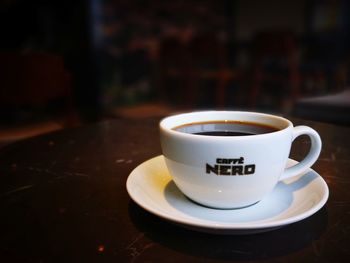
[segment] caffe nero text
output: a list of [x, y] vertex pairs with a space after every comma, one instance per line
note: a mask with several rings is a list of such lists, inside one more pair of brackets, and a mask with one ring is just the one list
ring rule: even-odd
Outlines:
[[244, 157], [241, 157], [237, 158], [216, 158], [216, 163], [212, 164], [206, 163], [206, 173], [209, 174], [215, 174], [219, 176], [238, 176], [251, 175], [255, 173], [255, 164], [245, 164], [244, 161]]

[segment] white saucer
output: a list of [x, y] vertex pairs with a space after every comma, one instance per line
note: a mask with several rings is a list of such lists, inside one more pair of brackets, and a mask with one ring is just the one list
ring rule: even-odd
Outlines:
[[[160, 217], [183, 226], [189, 228], [199, 231], [222, 234], [240, 234], [253, 233], [267, 231], [302, 220], [312, 215], [320, 209], [327, 202], [329, 191], [326, 183], [319, 174], [310, 169], [306, 174], [285, 181], [279, 182], [273, 191], [265, 199], [254, 205], [246, 208], [230, 210], [222, 210], [209, 208], [196, 204], [185, 197], [176, 186], [172, 180], [166, 167], [163, 156], [157, 156], [141, 164], [133, 170], [129, 176], [126, 184], [127, 190], [131, 198], [140, 206], [146, 210]], [[289, 159], [288, 166], [297, 162]]]

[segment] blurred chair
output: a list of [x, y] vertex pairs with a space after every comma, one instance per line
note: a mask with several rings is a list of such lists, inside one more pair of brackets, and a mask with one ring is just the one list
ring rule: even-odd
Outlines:
[[[229, 63], [227, 42], [218, 38], [216, 34], [207, 33], [205, 34], [199, 34], [195, 36], [187, 43], [183, 43], [175, 39], [169, 40], [162, 44], [160, 55], [160, 64], [159, 75], [161, 81], [159, 87], [160, 94], [175, 94], [174, 99], [179, 101], [188, 108], [195, 108], [200, 104], [201, 97], [204, 92], [203, 83], [210, 82], [210, 87], [213, 92], [214, 96], [209, 96], [216, 107], [224, 107], [226, 104], [227, 91], [230, 81], [240, 79], [242, 75], [241, 71], [236, 68], [230, 68]], [[169, 81], [175, 80], [177, 84], [172, 87], [168, 86]]]
[[[271, 31], [259, 33], [254, 39], [252, 46], [252, 83], [249, 101], [250, 107], [256, 107], [260, 98], [268, 89], [264, 88], [264, 83], [269, 83], [270, 86], [274, 86], [277, 84], [279, 88], [269, 92], [274, 96], [279, 93], [287, 99], [293, 101], [299, 96], [300, 81], [299, 64], [298, 58], [299, 54], [299, 51], [296, 39], [293, 33], [288, 31]], [[283, 100], [279, 96], [277, 99]]]
[[189, 48], [192, 60], [190, 71], [190, 81], [188, 89], [190, 101], [193, 105], [199, 98], [201, 93], [200, 88], [201, 82], [206, 81], [213, 81], [215, 107], [224, 107], [227, 103], [226, 99], [228, 94], [227, 90], [231, 81], [235, 80], [239, 81], [242, 77], [242, 73], [240, 69], [231, 67], [229, 61], [228, 43], [214, 34], [202, 34], [193, 38], [189, 45]]
[[332, 123], [337, 124], [346, 125], [350, 125], [350, 88], [343, 90], [343, 91], [326, 95], [310, 97], [301, 99], [296, 102], [292, 113], [294, 116], [307, 119]]
[[23, 54], [12, 52], [6, 53], [2, 52], [0, 55], [0, 106], [1, 113], [0, 136], [0, 144], [6, 144], [18, 140], [49, 132], [73, 125], [77, 123], [78, 119], [73, 106], [70, 82], [70, 76], [64, 67], [63, 58], [57, 55], [47, 53], [35, 52]]

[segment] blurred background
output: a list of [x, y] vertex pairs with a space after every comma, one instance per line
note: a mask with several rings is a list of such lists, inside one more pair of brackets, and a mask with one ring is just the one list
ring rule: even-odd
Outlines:
[[349, 125], [350, 94], [348, 89], [350, 49], [350, 2], [345, 0], [246, 0], [134, 0], [105, 0], [47, 1], [5, 0], [0, 2], [1, 37], [0, 49], [0, 137], [14, 140], [24, 133], [18, 127], [25, 125], [31, 129], [28, 134], [34, 135], [40, 132], [53, 130], [108, 118], [163, 116], [176, 111], [195, 109], [226, 109], [253, 110], [283, 114], [345, 125]]

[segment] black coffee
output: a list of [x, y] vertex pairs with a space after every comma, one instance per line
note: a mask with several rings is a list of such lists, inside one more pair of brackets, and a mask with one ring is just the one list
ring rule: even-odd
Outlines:
[[174, 128], [174, 130], [186, 133], [201, 135], [214, 136], [245, 136], [252, 135], [269, 133], [274, 132], [279, 130], [278, 128], [264, 124], [250, 122], [232, 121], [209, 121], [206, 122], [191, 123], [179, 126]]

